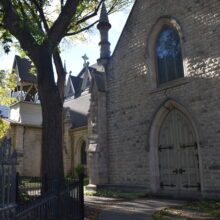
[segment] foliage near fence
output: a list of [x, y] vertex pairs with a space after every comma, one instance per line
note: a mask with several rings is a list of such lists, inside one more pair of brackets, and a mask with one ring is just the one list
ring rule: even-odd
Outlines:
[[35, 219], [50, 220], [67, 219], [79, 220], [83, 219], [84, 214], [83, 185], [83, 179], [81, 178], [78, 180], [66, 180], [64, 184], [61, 185], [59, 182], [55, 181], [50, 182], [49, 189], [47, 193], [42, 195], [41, 190], [42, 182], [40, 178], [32, 177], [33, 178], [21, 177], [17, 176], [18, 178], [17, 195], [17, 203], [18, 205], [16, 209], [16, 219], [22, 220], [26, 219], [30, 220]]
[[83, 220], [84, 216], [84, 205], [83, 182], [83, 175], [80, 176], [79, 180], [68, 179], [62, 183], [56, 180], [48, 181], [48, 192], [43, 194], [42, 193], [42, 182], [40, 178], [19, 177], [16, 173], [16, 152], [12, 151], [10, 139], [5, 138], [0, 144], [0, 220], [72, 220]]

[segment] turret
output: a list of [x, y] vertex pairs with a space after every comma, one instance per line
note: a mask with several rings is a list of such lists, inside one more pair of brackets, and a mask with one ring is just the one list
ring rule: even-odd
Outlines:
[[108, 14], [106, 8], [105, 3], [103, 2], [100, 15], [100, 19], [98, 24], [97, 27], [100, 32], [101, 40], [99, 44], [100, 46], [100, 56], [99, 60], [108, 59], [110, 56], [110, 43], [108, 39], [108, 34], [110, 27], [111, 29], [111, 24], [109, 23]]

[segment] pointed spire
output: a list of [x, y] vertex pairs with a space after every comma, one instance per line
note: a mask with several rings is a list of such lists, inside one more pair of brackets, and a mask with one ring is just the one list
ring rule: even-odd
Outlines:
[[[103, 25], [105, 25], [111, 27], [111, 24], [109, 22], [107, 10], [105, 5], [105, 1], [104, 0], [101, 8], [100, 18], [98, 26]], [[99, 30], [99, 27], [98, 28]]]
[[108, 38], [108, 32], [111, 27], [111, 25], [109, 21], [108, 16], [107, 10], [105, 5], [105, 1], [103, 1], [101, 9], [99, 22], [97, 26], [97, 27], [100, 32], [101, 40], [99, 44], [100, 46], [100, 56], [99, 60], [101, 59], [105, 59], [110, 57], [110, 44]]
[[108, 18], [108, 15], [107, 10], [105, 5], [105, 1], [103, 1], [101, 12], [100, 17], [100, 22], [102, 22], [109, 23], [110, 25]]

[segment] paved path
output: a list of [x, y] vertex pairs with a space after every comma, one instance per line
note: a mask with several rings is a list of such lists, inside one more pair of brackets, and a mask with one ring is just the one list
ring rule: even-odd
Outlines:
[[181, 205], [183, 205], [187, 202], [183, 201], [175, 200], [160, 199], [144, 198], [132, 200], [127, 200], [110, 198], [96, 197], [91, 196], [93, 197], [86, 196], [85, 198], [85, 202], [86, 206], [92, 207], [101, 210], [100, 214], [97, 220], [145, 220], [152, 219], [152, 215], [155, 211], [160, 210], [164, 208], [176, 206]]

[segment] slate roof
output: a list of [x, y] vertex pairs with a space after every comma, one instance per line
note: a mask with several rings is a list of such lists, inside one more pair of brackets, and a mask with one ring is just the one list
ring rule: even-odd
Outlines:
[[19, 73], [17, 73], [22, 81], [26, 81], [30, 82], [37, 83], [37, 79], [36, 76], [35, 76], [29, 72], [32, 67], [31, 62], [28, 60], [24, 58], [25, 59], [18, 57], [20, 56], [16, 55], [15, 58], [13, 67], [14, 69], [17, 64], [18, 72]]
[[87, 116], [89, 111], [90, 103], [90, 99], [91, 95], [90, 94], [86, 94], [74, 99], [71, 99], [65, 102], [64, 103], [64, 109], [66, 113], [68, 107], [69, 109], [70, 115], [70, 119], [72, 123], [72, 127], [70, 128], [77, 128], [88, 125], [87, 124]]
[[75, 95], [77, 95], [81, 92], [81, 88], [83, 80], [83, 78], [78, 77], [74, 76], [70, 76], [71, 81], [75, 91]]
[[106, 91], [105, 84], [104, 74], [101, 72], [95, 70], [94, 69], [91, 73], [94, 79], [96, 85], [99, 91], [103, 92]]
[[[78, 77], [83, 78], [84, 76], [84, 75], [86, 68], [84, 67], [77, 76]], [[95, 69], [96, 69], [97, 65], [96, 63], [88, 67], [89, 69], [89, 71], [91, 71]]]
[[[82, 85], [84, 76], [86, 71], [86, 68], [84, 67], [77, 76], [71, 76], [70, 74], [70, 78], [75, 91], [75, 97], [79, 97], [80, 96], [82, 91], [81, 90]], [[94, 71], [95, 71], [95, 70], [97, 66], [96, 62], [95, 64], [94, 64], [90, 66], [89, 65], [89, 69], [90, 73]]]

